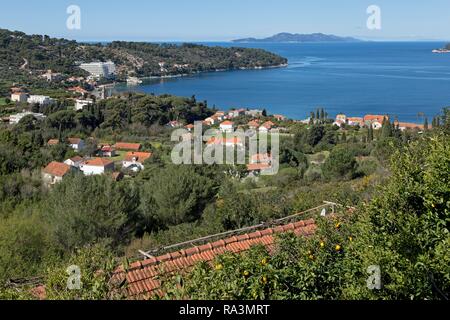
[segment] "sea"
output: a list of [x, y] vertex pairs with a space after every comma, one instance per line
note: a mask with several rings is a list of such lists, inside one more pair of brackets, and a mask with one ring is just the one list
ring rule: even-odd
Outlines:
[[306, 119], [312, 111], [323, 107], [330, 116], [340, 113], [356, 117], [368, 114], [386, 114], [397, 118], [401, 121], [420, 123], [424, 121], [424, 117], [432, 118], [440, 113], [443, 108], [450, 105], [450, 54], [435, 54], [431, 50], [445, 46], [444, 42], [376, 42], [330, 43], [202, 43], [211, 46], [258, 48], [273, 52], [287, 58], [290, 64], [286, 67], [257, 70], [245, 70], [203, 73], [184, 77], [145, 80], [141, 85], [133, 86], [122, 84], [116, 87], [117, 92], [132, 91], [157, 94], [169, 94], [190, 97], [194, 94], [199, 101], [207, 100], [209, 106], [224, 110], [234, 108], [267, 109], [270, 114], [281, 114], [293, 119]]

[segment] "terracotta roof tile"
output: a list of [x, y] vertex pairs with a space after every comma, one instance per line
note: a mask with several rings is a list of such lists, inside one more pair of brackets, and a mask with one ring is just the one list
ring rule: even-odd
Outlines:
[[[162, 294], [160, 288], [161, 284], [159, 278], [176, 273], [188, 272], [196, 263], [202, 261], [209, 262], [213, 261], [215, 257], [226, 252], [240, 253], [248, 250], [255, 245], [264, 245], [271, 252], [273, 253], [275, 240], [274, 234], [291, 231], [298, 235], [310, 235], [316, 230], [316, 225], [314, 219], [296, 222], [285, 225], [231, 237], [202, 245], [164, 254], [162, 256], [150, 258], [144, 261], [139, 261], [130, 265], [130, 267], [126, 274], [126, 280], [128, 283], [127, 290], [128, 298], [133, 299], [137, 298], [141, 299], [146, 298], [150, 298], [155, 295]], [[119, 267], [112, 279], [121, 281], [125, 275], [123, 267]]]
[[139, 151], [141, 147], [141, 144], [137, 143], [130, 143], [118, 142], [113, 146], [118, 150], [126, 150]]
[[55, 162], [56, 161], [52, 162], [43, 169], [43, 172], [50, 175], [59, 177], [63, 177], [70, 172], [71, 168], [69, 165], [63, 163]]

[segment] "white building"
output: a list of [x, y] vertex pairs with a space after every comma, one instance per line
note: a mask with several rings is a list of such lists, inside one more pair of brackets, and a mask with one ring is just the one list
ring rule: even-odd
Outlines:
[[114, 63], [111, 61], [107, 61], [109, 62], [102, 62], [84, 63], [79, 66], [82, 69], [90, 73], [92, 76], [100, 78], [110, 78], [114, 76], [116, 72], [116, 68]]
[[137, 172], [144, 169], [144, 162], [149, 159], [152, 155], [152, 153], [144, 152], [130, 152], [125, 155], [123, 163], [122, 162], [123, 167], [131, 170]]
[[80, 166], [80, 170], [87, 176], [95, 175], [99, 175], [103, 174], [107, 172], [113, 172], [114, 170], [114, 162], [111, 161], [106, 159], [100, 158], [93, 158], [95, 159], [88, 160], [81, 164]]
[[11, 94], [11, 101], [16, 102], [22, 103], [26, 103], [28, 99], [28, 95], [26, 93], [20, 92], [15, 92]]
[[30, 95], [28, 98], [27, 102], [30, 104], [36, 104], [45, 105], [49, 105], [54, 103], [54, 100], [47, 96], [39, 95]]
[[83, 158], [79, 156], [75, 156], [75, 157], [68, 159], [65, 162], [64, 160], [64, 164], [71, 166], [71, 167], [80, 168], [83, 162]]
[[40, 113], [27, 112], [23, 112], [14, 115], [10, 115], [9, 118], [10, 125], [11, 124], [17, 124], [25, 117], [31, 115], [36, 119], [38, 120], [42, 120], [46, 118], [46, 116]]
[[234, 132], [234, 123], [230, 121], [225, 121], [220, 124], [220, 130], [225, 133], [229, 133]]
[[70, 147], [76, 151], [80, 151], [84, 149], [85, 145], [85, 141], [79, 138], [69, 138], [67, 139], [70, 146]]
[[84, 109], [84, 107], [88, 106], [93, 104], [93, 100], [91, 99], [77, 99], [76, 102], [75, 106], [75, 110], [79, 111]]

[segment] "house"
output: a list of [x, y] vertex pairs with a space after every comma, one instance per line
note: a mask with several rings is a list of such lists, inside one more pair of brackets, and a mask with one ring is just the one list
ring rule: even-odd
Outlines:
[[52, 70], [48, 70], [46, 73], [41, 75], [40, 77], [47, 80], [48, 82], [59, 81], [63, 80], [64, 77], [63, 76], [61, 73], [53, 73]]
[[83, 140], [79, 138], [68, 138], [67, 140], [70, 147], [76, 151], [80, 151], [84, 149], [85, 145], [84, 140]]
[[113, 146], [116, 150], [125, 151], [139, 151], [141, 148], [141, 144], [137, 143], [132, 143], [118, 142]]
[[91, 105], [95, 102], [91, 99], [76, 99], [75, 104], [75, 110], [78, 111], [82, 110], [87, 106]]
[[242, 141], [239, 137], [226, 138], [220, 137], [211, 137], [207, 142], [207, 146], [214, 145], [219, 145], [227, 147], [235, 147], [242, 148], [244, 147], [244, 143]]
[[82, 163], [80, 167], [80, 169], [86, 176], [103, 174], [107, 172], [113, 172], [114, 170], [114, 162], [111, 161], [103, 158], [93, 158]]
[[124, 169], [125, 168], [135, 171], [139, 171], [144, 169], [144, 162], [149, 159], [152, 155], [152, 153], [146, 152], [130, 152], [125, 155], [125, 156], [122, 164]]
[[382, 125], [384, 121], [384, 119], [389, 120], [389, 116], [385, 115], [365, 115], [363, 119], [365, 125], [370, 126], [377, 130], [382, 128]]
[[68, 91], [78, 93], [84, 95], [89, 93], [88, 91], [79, 86], [75, 87], [72, 87], [68, 89]]
[[336, 117], [336, 122], [340, 122], [345, 123], [347, 122], [347, 116], [344, 114], [338, 114]]
[[28, 94], [27, 94], [23, 92], [16, 91], [11, 94], [11, 101], [21, 103], [26, 103], [28, 99]]
[[222, 111], [217, 111], [214, 115], [214, 116], [218, 121], [222, 121], [225, 120], [226, 113]]
[[65, 164], [71, 166], [71, 167], [80, 168], [80, 167], [82, 164], [84, 159], [83, 158], [79, 156], [75, 156], [75, 157], [68, 159], [64, 161]]
[[246, 115], [253, 117], [259, 117], [263, 115], [263, 110], [255, 109], [254, 110], [250, 110], [245, 112], [245, 116]]
[[237, 110], [233, 110], [228, 113], [229, 117], [232, 118], [236, 118], [240, 116], [245, 115], [245, 109], [239, 109]]
[[275, 126], [274, 122], [268, 121], [264, 123], [259, 127], [259, 131], [262, 132], [268, 132], [272, 130]]
[[250, 164], [270, 164], [272, 161], [272, 157], [269, 153], [266, 153], [262, 154], [255, 154], [250, 157]]
[[364, 119], [360, 117], [348, 117], [347, 120], [347, 124], [351, 126], [357, 126], [364, 127], [365, 123], [364, 124]]
[[273, 117], [278, 121], [285, 121], [286, 119], [286, 117], [282, 115], [274, 115]]
[[400, 122], [396, 122], [395, 125], [402, 131], [408, 130], [408, 129], [412, 130], [416, 129], [420, 130], [424, 130], [424, 125], [420, 125], [413, 123]]
[[216, 123], [217, 119], [213, 117], [209, 117], [204, 120], [204, 124], [210, 126], [214, 125]]
[[64, 163], [56, 162], [54, 161], [47, 165], [42, 171], [42, 178], [44, 183], [48, 186], [54, 185], [55, 184], [61, 182], [64, 177], [65, 176], [71, 172], [71, 166]]
[[258, 120], [253, 120], [248, 123], [248, 127], [253, 130], [255, 130], [259, 128], [260, 124]]
[[40, 113], [36, 113], [24, 111], [24, 112], [12, 115], [9, 116], [9, 123], [12, 124], [18, 124], [24, 117], [32, 115], [36, 120], [43, 120], [47, 117], [45, 115]]
[[104, 157], [109, 157], [111, 158], [116, 156], [116, 149], [109, 145], [105, 145], [101, 147], [100, 152], [101, 156]]
[[28, 104], [37, 104], [44, 105], [44, 106], [53, 104], [55, 101], [51, 98], [47, 96], [39, 95], [30, 95], [27, 100]]
[[220, 124], [220, 130], [225, 133], [235, 132], [234, 131], [234, 127], [235, 129], [234, 123], [230, 121], [225, 121]]
[[190, 124], [184, 127], [190, 132], [193, 131], [195, 126], [192, 124]]

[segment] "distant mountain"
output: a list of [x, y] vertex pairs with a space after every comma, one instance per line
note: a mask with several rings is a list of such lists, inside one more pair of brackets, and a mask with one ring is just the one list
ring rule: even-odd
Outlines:
[[341, 37], [333, 35], [328, 35], [321, 33], [303, 34], [280, 33], [270, 37], [261, 39], [253, 38], [247, 38], [234, 40], [231, 42], [240, 43], [252, 43], [256, 42], [260, 43], [277, 42], [292, 42], [296, 43], [309, 42], [358, 42], [363, 41], [358, 39], [350, 37]]

